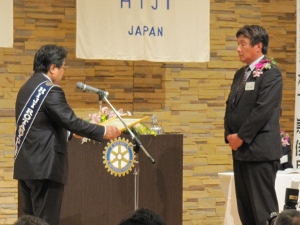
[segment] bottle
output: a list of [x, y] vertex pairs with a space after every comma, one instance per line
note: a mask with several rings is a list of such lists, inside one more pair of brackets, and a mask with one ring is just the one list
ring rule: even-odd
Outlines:
[[158, 126], [157, 122], [157, 118], [156, 115], [152, 115], [152, 127], [149, 129], [152, 131], [154, 131], [157, 135], [162, 134], [163, 134], [163, 128], [159, 126]]

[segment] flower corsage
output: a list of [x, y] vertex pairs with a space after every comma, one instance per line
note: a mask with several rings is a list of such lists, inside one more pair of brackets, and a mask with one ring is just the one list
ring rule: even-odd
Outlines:
[[290, 142], [288, 133], [287, 133], [283, 131], [280, 132], [280, 133], [282, 145], [284, 148], [286, 145], [290, 145], [290, 143], [288, 142]]
[[253, 73], [253, 77], [260, 77], [260, 75], [262, 75], [264, 70], [271, 69], [275, 64], [276, 66], [276, 62], [272, 57], [271, 60], [267, 59], [268, 60], [262, 60], [258, 63], [255, 65], [255, 69]]

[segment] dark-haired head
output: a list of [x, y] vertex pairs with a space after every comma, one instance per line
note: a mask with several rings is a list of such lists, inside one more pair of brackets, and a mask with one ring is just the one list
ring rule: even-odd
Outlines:
[[152, 210], [147, 208], [143, 208], [136, 210], [130, 217], [124, 220], [123, 219], [119, 225], [165, 225], [165, 223], [161, 217], [161, 216]]
[[280, 213], [279, 214], [275, 220], [275, 225], [300, 225], [300, 212], [294, 209], [288, 209], [286, 210], [285, 210]]
[[33, 69], [36, 72], [42, 72], [46, 74], [49, 70], [51, 65], [54, 64], [59, 68], [62, 66], [64, 62], [67, 57], [67, 52], [63, 47], [55, 45], [45, 45], [40, 48], [36, 53], [34, 58], [34, 62]]
[[250, 39], [251, 46], [253, 46], [259, 43], [262, 43], [262, 52], [264, 55], [267, 54], [268, 49], [269, 37], [267, 32], [262, 26], [254, 25], [245, 25], [245, 26], [241, 28], [237, 31], [236, 36], [237, 38], [242, 35]]
[[24, 215], [20, 217], [14, 224], [15, 225], [50, 225], [47, 222], [40, 218], [32, 215]]

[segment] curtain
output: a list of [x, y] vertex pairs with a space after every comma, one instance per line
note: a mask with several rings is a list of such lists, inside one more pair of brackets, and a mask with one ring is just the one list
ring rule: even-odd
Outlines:
[[0, 47], [13, 47], [13, 0], [0, 0], [0, 43]]
[[205, 62], [209, 61], [210, 50], [209, 33], [210, 0], [111, 0], [77, 0], [76, 8], [77, 12], [76, 53], [77, 58], [92, 59], [140, 60], [167, 62]]

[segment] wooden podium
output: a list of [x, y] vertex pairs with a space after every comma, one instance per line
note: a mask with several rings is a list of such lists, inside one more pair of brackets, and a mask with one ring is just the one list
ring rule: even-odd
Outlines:
[[[69, 173], [68, 182], [65, 188], [62, 207], [60, 225], [118, 225], [121, 220], [129, 216], [134, 210], [134, 196], [135, 180], [134, 169], [127, 175], [120, 177], [115, 177], [108, 172], [103, 163], [103, 150], [105, 149], [107, 142], [99, 143], [90, 142], [81, 144], [81, 139], [74, 139], [69, 142], [68, 147]], [[140, 136], [140, 141], [155, 161], [154, 165], [141, 150], [138, 154], [139, 168], [139, 197], [138, 202], [139, 208], [145, 207], [152, 209], [156, 212], [161, 215], [167, 224], [178, 225], [182, 225], [182, 200], [183, 138], [183, 134], [166, 134], [157, 136], [147, 135]], [[22, 209], [22, 194], [19, 190], [19, 205], [18, 209], [19, 215], [23, 214]], [[131, 141], [131, 136], [122, 136], [130, 141]]]

